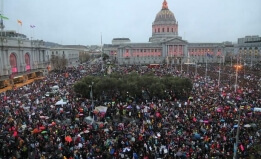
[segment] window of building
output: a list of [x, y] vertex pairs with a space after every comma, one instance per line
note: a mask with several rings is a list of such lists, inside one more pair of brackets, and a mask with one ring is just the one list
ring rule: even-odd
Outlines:
[[16, 73], [18, 71], [17, 68], [17, 62], [16, 55], [13, 53], [12, 52], [9, 58], [10, 63], [12, 71], [12, 73]]
[[154, 31], [156, 34], [156, 29]]
[[169, 28], [167, 28], [167, 32], [169, 32]]
[[162, 28], [162, 32], [164, 32], [164, 28]]
[[173, 33], [173, 28], [171, 28], [171, 29]]
[[158, 28], [158, 32], [160, 32], [160, 28]]

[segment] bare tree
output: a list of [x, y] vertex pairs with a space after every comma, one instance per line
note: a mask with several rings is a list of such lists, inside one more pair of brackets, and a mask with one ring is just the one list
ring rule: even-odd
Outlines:
[[66, 59], [64, 58], [66, 57], [61, 57], [53, 55], [52, 56], [50, 60], [53, 70], [60, 70], [64, 69], [67, 65], [68, 64], [68, 60]]

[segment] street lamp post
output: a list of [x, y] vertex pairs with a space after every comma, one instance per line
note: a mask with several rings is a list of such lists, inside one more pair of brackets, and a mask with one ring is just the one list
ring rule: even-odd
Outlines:
[[197, 62], [195, 62], [195, 77], [197, 77]]
[[238, 69], [242, 68], [241, 67], [241, 65], [235, 65], [236, 69], [236, 75], [235, 79], [236, 77], [235, 84], [235, 94], [237, 90], [237, 86], [238, 74]]
[[218, 88], [220, 85], [220, 80], [221, 68], [221, 57], [220, 59], [219, 66], [219, 70], [218, 83]]
[[234, 145], [234, 150], [233, 159], [237, 159], [236, 158], [238, 147], [239, 138], [240, 128], [240, 109], [238, 109], [238, 119], [237, 128], [236, 137], [236, 141]]
[[91, 103], [92, 111], [94, 106], [93, 95], [93, 86], [94, 82], [92, 82], [91, 85], [88, 86], [91, 88], [90, 97], [91, 95], [92, 105]]

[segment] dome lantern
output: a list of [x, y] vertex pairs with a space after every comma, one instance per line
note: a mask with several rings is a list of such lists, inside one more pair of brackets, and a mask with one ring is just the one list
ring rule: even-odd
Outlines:
[[164, 0], [163, 4], [162, 5], [162, 9], [168, 9], [168, 4], [166, 0]]

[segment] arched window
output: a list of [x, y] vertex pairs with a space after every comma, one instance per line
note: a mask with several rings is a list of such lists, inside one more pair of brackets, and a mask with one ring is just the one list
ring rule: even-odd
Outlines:
[[28, 53], [27, 54], [26, 52], [25, 57], [26, 71], [30, 70], [31, 69], [30, 66], [30, 57]]
[[12, 73], [17, 73], [17, 61], [16, 57], [14, 53], [11, 53], [10, 57], [9, 61], [10, 59], [11, 70], [12, 68]]

